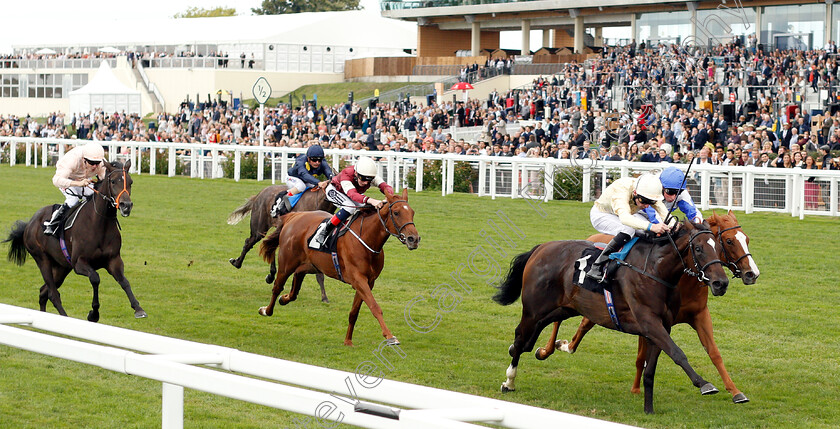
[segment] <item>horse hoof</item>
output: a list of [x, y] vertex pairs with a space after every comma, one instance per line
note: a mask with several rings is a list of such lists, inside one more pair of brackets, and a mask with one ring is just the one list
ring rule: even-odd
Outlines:
[[733, 402], [736, 404], [746, 403], [750, 401], [749, 400], [743, 393], [739, 393], [733, 396]]
[[329, 304], [329, 299], [325, 297], [325, 298], [322, 299], [322, 302], [326, 304]]
[[267, 284], [271, 284], [273, 283], [275, 278], [274, 275], [269, 274], [269, 275], [266, 276], [265, 280]]
[[138, 310], [136, 311], [135, 312], [134, 317], [138, 319], [147, 317], [147, 313], [143, 310]]
[[241, 263], [237, 263], [237, 260], [234, 258], [230, 258], [229, 261], [234, 267], [238, 269], [241, 268]]
[[87, 317], [87, 320], [91, 322], [96, 323], [99, 321], [100, 316], [98, 312], [90, 311]]
[[350, 340], [345, 340], [344, 343], [344, 345], [349, 347], [353, 347], [353, 342]]
[[388, 338], [386, 341], [386, 345], [389, 346], [399, 345], [400, 343], [400, 341], [394, 336], [395, 337]]
[[260, 307], [258, 311], [258, 313], [262, 316], [269, 316], [266, 311], [267, 307]]
[[548, 355], [543, 347], [539, 347], [535, 352], [535, 356], [537, 360], [545, 360], [548, 356]]
[[515, 389], [508, 388], [504, 383], [501, 386], [501, 391], [502, 393], [506, 393], [515, 391]]
[[640, 394], [641, 392], [641, 390], [639, 388], [633, 387], [630, 392], [633, 394]]
[[700, 393], [703, 395], [709, 395], [719, 393], [719, 390], [709, 382], [700, 388]]

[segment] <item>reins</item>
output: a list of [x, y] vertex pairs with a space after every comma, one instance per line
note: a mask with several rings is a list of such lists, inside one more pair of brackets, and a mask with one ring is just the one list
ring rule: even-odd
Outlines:
[[720, 230], [717, 235], [718, 241], [721, 245], [723, 249], [724, 256], [726, 260], [727, 265], [733, 273], [734, 277], [741, 278], [743, 272], [739, 269], [738, 264], [742, 259], [752, 256], [749, 252], [746, 253], [736, 260], [732, 261], [726, 249], [726, 247], [723, 243], [723, 238], [722, 234], [727, 231], [741, 229], [740, 224], [735, 226], [731, 227]]
[[[94, 187], [94, 192], [116, 209], [118, 210], [120, 198], [124, 193], [130, 195], [129, 191], [127, 189], [127, 178], [125, 169], [121, 168], [122, 169], [115, 169], [110, 171], [103, 180], [104, 183], [100, 186], [107, 186], [107, 183], [111, 175], [116, 172], [121, 172], [123, 180], [123, 189], [118, 194], [116, 198], [110, 195], [106, 195]], [[103, 215], [96, 210], [96, 206], [94, 203], [94, 210], [97, 215], [104, 217], [111, 217]], [[117, 219], [116, 212], [113, 217]]]
[[396, 237], [401, 243], [405, 244], [406, 236], [401, 232], [405, 227], [409, 225], [414, 225], [414, 222], [408, 222], [398, 227], [397, 225], [395, 216], [393, 212], [393, 205], [399, 202], [407, 203], [407, 200], [395, 200], [389, 204], [389, 216], [396, 232], [396, 233], [391, 232], [388, 227], [385, 220], [383, 219], [380, 211], [377, 211], [377, 214], [381, 223], [387, 232], [392, 236]]
[[691, 234], [688, 245], [691, 251], [694, 264], [694, 269], [690, 268], [686, 263], [673, 238], [669, 233], [668, 236], [670, 242], [679, 256], [684, 269], [684, 273], [693, 277], [697, 277], [701, 281], [706, 282], [710, 280], [705, 273], [705, 269], [712, 265], [717, 263], [723, 265], [723, 261], [716, 259], [711, 260], [701, 267], [698, 261], [697, 255], [693, 243], [694, 239], [700, 235], [706, 233], [714, 235], [710, 230], [699, 230]]

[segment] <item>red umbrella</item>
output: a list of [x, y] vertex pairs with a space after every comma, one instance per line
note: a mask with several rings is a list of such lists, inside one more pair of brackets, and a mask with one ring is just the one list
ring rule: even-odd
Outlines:
[[464, 90], [462, 91], [470, 90], [474, 89], [472, 85], [470, 83], [466, 82], [458, 82], [451, 87], [451, 90]]

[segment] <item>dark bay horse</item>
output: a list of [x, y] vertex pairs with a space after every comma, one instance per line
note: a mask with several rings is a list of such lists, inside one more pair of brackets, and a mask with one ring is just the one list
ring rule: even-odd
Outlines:
[[[271, 227], [282, 228], [284, 215], [274, 219], [270, 214], [271, 210], [277, 196], [288, 191], [287, 185], [270, 185], [252, 197], [228, 216], [227, 223], [231, 225], [237, 224], [250, 213], [251, 217], [250, 226], [250, 236], [246, 238], [240, 257], [228, 259], [235, 268], [241, 268], [243, 260], [252, 247], [262, 239]], [[337, 209], [326, 199], [324, 190], [318, 187], [313, 187], [302, 194], [291, 212], [296, 212], [322, 210], [332, 213]], [[323, 273], [317, 273], [316, 278], [321, 290], [321, 296], [322, 302], [328, 303], [329, 301], [325, 292]], [[270, 284], [274, 281], [277, 270], [276, 264], [272, 261], [269, 273], [266, 277], [266, 283]]]
[[[522, 317], [509, 352], [513, 359], [506, 373], [507, 379], [502, 385], [502, 391], [512, 391], [521, 353], [532, 351], [540, 333], [548, 324], [581, 315], [602, 326], [644, 337], [649, 345], [644, 376], [645, 397], [644, 408], [646, 413], [653, 413], [653, 383], [658, 356], [662, 350], [686, 372], [693, 384], [704, 395], [719, 392], [716, 388], [696, 373], [689, 363], [684, 353], [674, 342], [669, 334], [679, 308], [679, 294], [673, 286], [682, 275], [684, 269], [690, 269], [710, 286], [715, 296], [724, 295], [728, 286], [728, 279], [717, 254], [714, 237], [706, 225], [697, 225], [684, 221], [666, 244], [639, 242], [625, 260], [636, 269], [621, 266], [612, 282], [612, 296], [619, 327], [613, 322], [602, 295], [578, 287], [572, 282], [576, 263], [585, 248], [593, 244], [587, 241], [555, 241], [542, 244], [514, 258], [509, 271], [493, 300], [507, 306], [522, 297]], [[655, 276], [671, 286], [666, 286], [651, 276]]]
[[[695, 329], [702, 344], [719, 373], [734, 403], [745, 403], [749, 400], [735, 385], [724, 366], [720, 352], [714, 340], [712, 322], [708, 305], [708, 289], [695, 277], [686, 274], [681, 277], [677, 287], [680, 297], [680, 308], [673, 324], [686, 323]], [[742, 230], [734, 214], [730, 211], [727, 215], [714, 214], [707, 220], [718, 244], [719, 257], [730, 269], [736, 277], [740, 277], [745, 285], [750, 285], [755, 283], [760, 273], [748, 249], [749, 238]], [[544, 360], [553, 353], [556, 347], [569, 353], [574, 353], [584, 336], [595, 324], [584, 316], [574, 336], [570, 342], [564, 340], [556, 341], [559, 323], [555, 322], [554, 329], [546, 346], [539, 348], [535, 354], [538, 360]], [[640, 393], [640, 384], [648, 345], [640, 336], [636, 364], [636, 373], [631, 392]], [[593, 242], [609, 242], [613, 236], [602, 234], [596, 234], [587, 239]]]
[[58, 289], [71, 271], [89, 278], [93, 290], [92, 309], [86, 318], [93, 323], [99, 320], [99, 292], [100, 277], [96, 270], [105, 268], [124, 290], [135, 313], [135, 318], [143, 318], [147, 316], [132, 292], [130, 285], [124, 274], [124, 263], [120, 256], [121, 238], [117, 217], [118, 212], [124, 217], [129, 216], [133, 205], [130, 196], [132, 181], [129, 171], [131, 164], [130, 160], [124, 165], [118, 162], [105, 163], [107, 175], [95, 185], [96, 192], [80, 210], [72, 227], [64, 232], [67, 256], [63, 254], [58, 237], [44, 235], [43, 222], [50, 219], [52, 206], [44, 207], [37, 211], [28, 223], [17, 221], [5, 242], [11, 243], [8, 255], [9, 260], [21, 266], [25, 261], [27, 252], [31, 255], [39, 267], [44, 283], [40, 289], [39, 302], [41, 311], [45, 311], [48, 299], [62, 316], [66, 316]]
[[[272, 316], [277, 299], [284, 306], [297, 298], [302, 281], [306, 274], [321, 273], [350, 284], [356, 292], [349, 316], [349, 322], [344, 344], [352, 347], [352, 335], [362, 302], [366, 304], [378, 322], [389, 345], [400, 344], [397, 339], [386, 326], [381, 308], [373, 297], [372, 289], [384, 266], [384, 244], [390, 236], [395, 236], [411, 251], [419, 246], [420, 237], [414, 224], [414, 211], [408, 204], [407, 189], [400, 195], [386, 194], [386, 202], [380, 210], [366, 210], [350, 225], [350, 230], [337, 241], [338, 271], [329, 253], [308, 248], [308, 241], [320, 224], [330, 214], [323, 212], [310, 212], [290, 213], [285, 216], [284, 223], [262, 241], [260, 252], [266, 262], [274, 262], [275, 256], [279, 261], [279, 271], [273, 287], [271, 299], [268, 305], [259, 309], [259, 315]], [[288, 278], [293, 275], [292, 286], [289, 293], [279, 297]]]

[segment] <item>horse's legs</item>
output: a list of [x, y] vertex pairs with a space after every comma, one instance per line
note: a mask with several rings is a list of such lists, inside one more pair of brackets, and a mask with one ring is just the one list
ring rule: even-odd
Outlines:
[[566, 308], [556, 308], [538, 320], [532, 315], [523, 309], [522, 319], [516, 329], [514, 342], [509, 348], [509, 353], [512, 358], [511, 364], [506, 371], [506, 380], [501, 387], [502, 392], [506, 392], [515, 390], [515, 379], [520, 355], [525, 352], [530, 352], [533, 348], [542, 330], [551, 322], [561, 322], [572, 315]]
[[[45, 291], [48, 298], [60, 315], [67, 316], [67, 314], [63, 307], [58, 289], [60, 284], [56, 282], [53, 273], [50, 262], [42, 256], [36, 258], [34, 254], [33, 257], [36, 261], [45, 283], [42, 287], [39, 296], [39, 303], [42, 302]], [[41, 310], [46, 311], [45, 300], [41, 306]]]
[[646, 360], [647, 364], [644, 371], [644, 411], [648, 414], [653, 414], [653, 390], [655, 371], [661, 349], [648, 340], [644, 340], [647, 346], [647, 351]]
[[99, 311], [100, 306], [99, 299], [99, 291], [100, 277], [96, 270], [91, 267], [87, 261], [82, 258], [79, 258], [74, 267], [75, 272], [80, 275], [88, 277], [92, 287], [93, 292], [92, 305], [92, 309], [87, 316], [87, 320], [91, 322], [98, 322], [100, 316]]
[[643, 372], [645, 368], [645, 364], [647, 356], [648, 342], [644, 337], [640, 336], [639, 337], [637, 354], [636, 363], [635, 361], [636, 369], [636, 373], [633, 384], [631, 388], [631, 393], [637, 394], [640, 393], [640, 385]]
[[329, 300], [326, 294], [324, 281], [325, 279], [324, 274], [319, 272], [320, 273], [316, 273], [316, 280], [318, 283], [320, 287], [321, 295], [321, 301], [324, 303], [329, 303]]
[[306, 275], [306, 272], [297, 272], [293, 274], [292, 286], [290, 292], [284, 296], [280, 297], [279, 302], [280, 305], [285, 305], [297, 299], [302, 282]]
[[662, 323], [661, 319], [656, 319], [650, 315], [639, 320], [639, 324], [645, 337], [652, 343], [649, 345], [648, 356], [650, 356], [650, 348], [651, 344], [659, 348], [667, 354], [688, 375], [694, 386], [700, 388], [702, 395], [718, 393], [718, 391], [715, 387], [700, 376], [690, 365], [685, 354], [675, 343]]
[[571, 354], [575, 352], [583, 338], [596, 324], [584, 316], [575, 334], [570, 342], [566, 342], [562, 339], [556, 347]]
[[41, 287], [39, 293], [39, 301], [40, 311], [45, 312], [46, 310], [46, 304], [49, 299], [49, 286], [45, 283]]
[[270, 263], [269, 272], [265, 279], [266, 283], [270, 284], [275, 280], [277, 271], [276, 262], [276, 256], [275, 256]]
[[354, 288], [361, 299], [368, 307], [373, 315], [379, 323], [382, 330], [382, 334], [388, 341], [389, 346], [399, 344], [399, 342], [386, 325], [384, 321], [382, 309], [376, 301], [372, 293], [373, 284], [372, 280], [369, 284], [368, 279], [359, 274], [354, 273], [353, 278], [348, 279], [350, 283]]
[[[61, 285], [70, 271], [70, 269], [60, 266], [53, 266], [52, 270], [53, 280], [57, 285]], [[46, 311], [46, 305], [49, 299], [49, 287], [45, 282], [41, 287], [39, 291], [39, 303], [40, 311]]]
[[691, 324], [695, 329], [701, 342], [719, 373], [724, 383], [727, 390], [733, 397], [733, 402], [738, 403], [745, 403], [750, 401], [735, 385], [728, 373], [723, 363], [721, 355], [713, 337], [713, 326], [708, 308], [704, 308], [703, 311], [695, 315], [695, 319]]
[[535, 357], [539, 360], [543, 360], [547, 358], [554, 353], [555, 349], [555, 345], [556, 339], [560, 324], [559, 322], [554, 322], [553, 329], [549, 339], [545, 346], [538, 348], [535, 353]]
[[228, 261], [237, 269], [241, 268], [244, 258], [248, 252], [252, 249], [254, 245], [262, 239], [265, 233], [259, 234], [255, 234], [252, 229], [250, 236], [245, 239], [244, 245], [241, 253], [238, 258], [232, 258]]
[[344, 345], [349, 346], [353, 346], [352, 340], [352, 336], [353, 332], [358, 316], [362, 302], [363, 302], [360, 294], [357, 291], [354, 296], [354, 300], [348, 317], [348, 327], [345, 338]]
[[135, 318], [144, 318], [148, 316], [143, 309], [134, 295], [130, 286], [130, 284], [124, 274], [124, 263], [120, 256], [117, 256], [111, 260], [106, 269], [109, 273], [118, 283], [124, 291], [130, 302], [131, 307], [135, 310]]
[[260, 307], [258, 311], [260, 315], [267, 316], [272, 316], [275, 304], [276, 304], [278, 297], [282, 291], [287, 280], [291, 273], [283, 272], [281, 276], [275, 279], [270, 302], [267, 306]]

